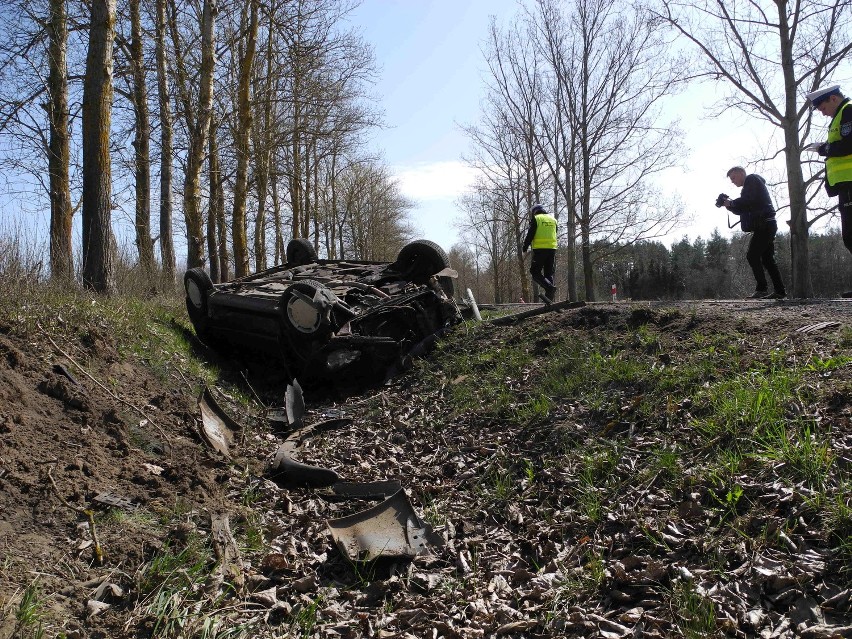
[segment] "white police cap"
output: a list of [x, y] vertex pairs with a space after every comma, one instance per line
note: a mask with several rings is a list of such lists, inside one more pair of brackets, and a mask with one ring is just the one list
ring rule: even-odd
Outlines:
[[823, 87], [806, 94], [806, 98], [811, 102], [814, 107], [817, 107], [819, 104], [833, 95], [841, 95], [840, 89], [840, 85], [831, 85], [833, 86]]

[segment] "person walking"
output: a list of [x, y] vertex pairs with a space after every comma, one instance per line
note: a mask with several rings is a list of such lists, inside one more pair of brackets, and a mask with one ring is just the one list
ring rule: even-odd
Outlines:
[[555, 217], [548, 213], [542, 204], [536, 203], [530, 208], [530, 217], [528, 230], [523, 245], [524, 254], [532, 247], [532, 259], [529, 271], [533, 281], [543, 289], [542, 299], [548, 304], [554, 302], [556, 291], [555, 278], [555, 260], [557, 245], [557, 221]]
[[[818, 89], [806, 95], [814, 110], [831, 119], [826, 142], [807, 145], [804, 149], [815, 151], [825, 159], [825, 188], [830, 197], [838, 197], [838, 207], [840, 216], [842, 240], [848, 251], [852, 252], [852, 109], [849, 98], [844, 97], [838, 84]], [[852, 298], [852, 290], [840, 294], [844, 298]]]
[[[746, 256], [756, 281], [756, 290], [749, 298], [782, 299], [786, 297], [785, 287], [775, 257], [775, 237], [777, 233], [777, 225], [774, 207], [764, 179], [756, 174], [747, 174], [742, 166], [734, 166], [727, 172], [727, 176], [734, 185], [741, 188], [740, 198], [732, 199], [725, 196], [720, 203], [730, 211], [740, 216], [741, 230], [752, 233]], [[773, 283], [773, 293], [768, 292], [766, 272]]]

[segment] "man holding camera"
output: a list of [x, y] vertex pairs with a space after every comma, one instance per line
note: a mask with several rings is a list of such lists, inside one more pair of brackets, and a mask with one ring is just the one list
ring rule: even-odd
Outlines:
[[[838, 196], [838, 208], [840, 215], [842, 240], [848, 251], [852, 252], [852, 109], [849, 98], [843, 96], [839, 85], [833, 85], [810, 92], [806, 96], [814, 110], [831, 119], [826, 142], [807, 145], [804, 149], [815, 151], [825, 159], [825, 188], [830, 197]], [[842, 298], [852, 298], [852, 290], [841, 294]]]
[[[733, 213], [740, 216], [741, 230], [752, 233], [746, 257], [756, 279], [756, 290], [749, 298], [772, 299], [782, 299], [786, 297], [786, 291], [775, 258], [774, 240], [777, 233], [777, 226], [774, 207], [764, 179], [756, 174], [747, 174], [742, 166], [734, 166], [727, 172], [727, 176], [734, 185], [741, 188], [740, 198], [732, 199], [721, 193], [716, 202], [717, 207], [725, 207]], [[773, 285], [773, 292], [769, 294], [765, 269]]]

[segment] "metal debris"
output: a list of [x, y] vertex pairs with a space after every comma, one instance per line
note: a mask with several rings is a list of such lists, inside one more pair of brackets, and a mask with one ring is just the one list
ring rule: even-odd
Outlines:
[[430, 554], [430, 547], [441, 547], [444, 543], [443, 538], [432, 531], [431, 526], [420, 519], [412, 507], [404, 490], [399, 490], [387, 500], [366, 510], [338, 519], [326, 521], [334, 540], [341, 552], [353, 562], [371, 561], [380, 557], [389, 558], [412, 559], [416, 556]]
[[138, 508], [138, 504], [133, 503], [131, 500], [124, 497], [120, 497], [108, 492], [102, 492], [92, 499], [95, 502], [104, 505], [117, 508], [134, 509]]
[[836, 321], [824, 321], [804, 326], [796, 329], [796, 333], [810, 333], [831, 328], [835, 328], [840, 326], [840, 322]]
[[209, 389], [205, 387], [198, 403], [202, 416], [202, 425], [200, 430], [202, 437], [207, 444], [225, 457], [230, 457], [230, 448], [233, 444], [235, 433], [240, 430], [240, 425], [224, 412], [218, 404]]

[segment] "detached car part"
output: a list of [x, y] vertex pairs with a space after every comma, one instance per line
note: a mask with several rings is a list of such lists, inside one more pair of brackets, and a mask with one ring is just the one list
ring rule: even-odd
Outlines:
[[418, 555], [430, 554], [430, 548], [443, 546], [444, 541], [441, 536], [433, 532], [430, 525], [419, 518], [412, 507], [404, 490], [399, 490], [385, 501], [366, 510], [345, 517], [326, 521], [332, 536], [339, 549], [351, 562], [371, 561], [381, 557], [386, 558], [412, 559]]
[[417, 345], [463, 320], [453, 297], [455, 271], [450, 269], [447, 256], [441, 247], [427, 240], [416, 240], [402, 247], [394, 263], [317, 259], [311, 243], [300, 237], [289, 242], [286, 252], [287, 263], [228, 283], [214, 284], [206, 272], [198, 268], [190, 269], [184, 276], [187, 312], [199, 339], [212, 348], [226, 352], [250, 350], [257, 354], [282, 359], [291, 377], [331, 379], [341, 375], [369, 374], [377, 377], [396, 364]]

